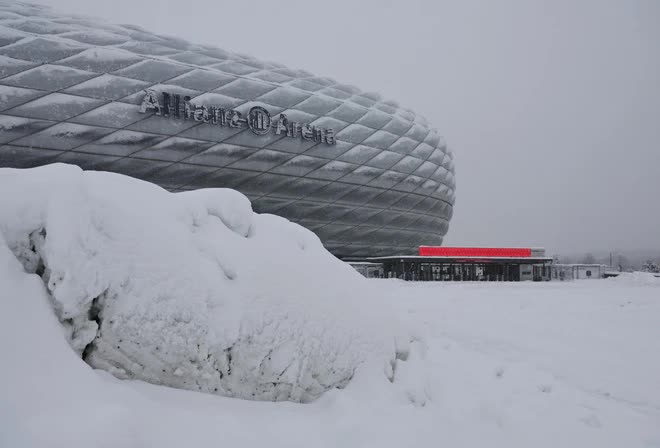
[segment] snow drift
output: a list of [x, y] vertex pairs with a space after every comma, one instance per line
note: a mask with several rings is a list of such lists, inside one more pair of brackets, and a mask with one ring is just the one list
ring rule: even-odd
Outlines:
[[660, 274], [635, 271], [637, 272], [625, 272], [615, 277], [611, 277], [606, 280], [611, 283], [616, 283], [633, 286], [641, 286], [645, 285], [650, 286], [660, 286]]
[[405, 358], [406, 345], [398, 335], [398, 323], [364, 293], [368, 281], [326, 251], [313, 233], [280, 217], [254, 213], [247, 198], [234, 190], [220, 189], [170, 193], [154, 185], [112, 173], [82, 171], [77, 167], [58, 164], [26, 170], [0, 169], [0, 245], [8, 247], [27, 272], [37, 274], [45, 284], [51, 304], [71, 347], [89, 364], [122, 379], [138, 379], [157, 384], [255, 400], [312, 401], [328, 389], [345, 387], [359, 369], [375, 369], [392, 380], [397, 358]]

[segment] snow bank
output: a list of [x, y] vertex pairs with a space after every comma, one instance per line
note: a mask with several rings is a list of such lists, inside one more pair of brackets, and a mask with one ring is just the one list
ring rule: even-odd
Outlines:
[[616, 283], [628, 285], [632, 285], [651, 286], [656, 285], [660, 286], [660, 274], [656, 274], [652, 273], [635, 271], [637, 272], [626, 273], [622, 273], [615, 277], [607, 279], [609, 283]]
[[234, 190], [220, 189], [170, 193], [154, 185], [113, 173], [85, 172], [75, 166], [57, 164], [28, 170], [0, 169], [0, 247], [8, 247], [26, 271], [42, 277], [51, 304], [72, 348], [92, 367], [103, 369], [122, 379], [138, 379], [157, 384], [255, 400], [312, 401], [328, 389], [345, 387], [359, 369], [373, 369], [392, 380], [396, 359], [405, 357], [406, 346], [397, 331], [398, 323], [365, 292], [369, 282], [327, 252], [313, 233], [280, 217], [253, 213], [248, 199]]

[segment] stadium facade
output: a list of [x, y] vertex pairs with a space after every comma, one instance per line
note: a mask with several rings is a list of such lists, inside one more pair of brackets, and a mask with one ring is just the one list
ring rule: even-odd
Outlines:
[[58, 162], [71, 163], [87, 169], [113, 171], [150, 181], [172, 191], [217, 187], [235, 188], [251, 198], [254, 210], [283, 216], [316, 232], [330, 251], [341, 258], [416, 253], [419, 245], [440, 245], [452, 215], [455, 193], [453, 155], [438, 132], [421, 116], [379, 96], [330, 79], [206, 45], [196, 45], [174, 37], [154, 34], [135, 26], [115, 25], [83, 17], [58, 15], [44, 6], [0, 1], [0, 167], [29, 167]]

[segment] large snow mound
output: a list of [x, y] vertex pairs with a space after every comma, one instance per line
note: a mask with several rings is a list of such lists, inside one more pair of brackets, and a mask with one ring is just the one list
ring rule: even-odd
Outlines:
[[660, 274], [651, 273], [643, 272], [635, 271], [637, 272], [626, 273], [622, 273], [616, 277], [612, 277], [608, 278], [608, 282], [613, 283], [617, 283], [630, 285], [651, 286], [655, 285], [660, 286]]
[[71, 347], [91, 366], [105, 370], [121, 379], [138, 379], [157, 384], [255, 400], [312, 401], [329, 389], [345, 387], [360, 369], [374, 369], [392, 381], [397, 358], [404, 358], [406, 349], [397, 321], [365, 291], [369, 282], [326, 251], [315, 234], [280, 217], [253, 213], [248, 198], [228, 188], [171, 193], [151, 184], [113, 173], [84, 171], [74, 166], [58, 164], [26, 170], [0, 169], [0, 248], [9, 248], [27, 272], [42, 277], [52, 306]]

